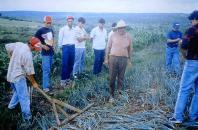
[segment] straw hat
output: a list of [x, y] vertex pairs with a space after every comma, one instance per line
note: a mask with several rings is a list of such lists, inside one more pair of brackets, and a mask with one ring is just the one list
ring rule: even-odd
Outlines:
[[124, 20], [121, 20], [117, 22], [117, 24], [116, 28], [121, 28], [126, 27], [126, 24]]

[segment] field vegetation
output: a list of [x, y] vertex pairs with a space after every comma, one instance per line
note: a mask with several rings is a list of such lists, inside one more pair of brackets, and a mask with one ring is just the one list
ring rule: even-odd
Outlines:
[[[117, 97], [114, 104], [109, 104], [107, 101], [109, 95], [108, 84], [108, 69], [104, 67], [103, 72], [98, 76], [94, 76], [92, 73], [93, 58], [94, 58], [90, 42], [86, 42], [86, 74], [79, 79], [75, 79], [70, 87], [57, 92], [52, 96], [79, 108], [83, 108], [94, 101], [95, 105], [92, 108], [78, 117], [73, 121], [61, 127], [58, 127], [50, 105], [45, 99], [34, 90], [33, 91], [31, 108], [34, 116], [34, 124], [33, 129], [41, 129], [46, 130], [50, 128], [65, 129], [100, 129], [111, 130], [120, 129], [124, 130], [137, 129], [168, 129], [164, 124], [171, 115], [172, 114], [179, 87], [180, 78], [167, 77], [164, 67], [165, 61], [165, 52], [166, 34], [171, 28], [172, 22], [177, 21], [181, 23], [181, 31], [184, 32], [188, 25], [185, 14], [163, 14], [154, 16], [153, 19], [147, 14], [142, 15], [134, 14], [133, 17], [124, 17], [128, 25], [127, 31], [131, 34], [133, 41], [133, 46], [134, 50], [131, 57], [132, 66], [128, 66], [125, 76], [124, 87], [123, 89], [124, 93], [122, 97]], [[12, 94], [9, 85], [6, 81], [6, 74], [9, 61], [4, 46], [7, 43], [18, 42], [16, 41], [26, 42], [28, 38], [34, 34], [38, 28], [42, 27], [42, 22], [38, 20], [32, 19], [31, 20], [19, 18], [15, 19], [11, 19], [8, 17], [1, 17], [0, 20], [0, 98], [0, 128], [7, 128], [9, 129], [16, 128], [20, 129], [21, 123], [20, 107], [17, 107], [17, 110], [11, 112], [6, 109]], [[54, 88], [58, 88], [60, 83], [61, 55], [61, 51], [56, 45], [55, 49], [54, 64], [52, 74], [52, 83]], [[41, 82], [41, 61], [40, 54], [34, 52], [34, 64], [36, 72], [36, 78], [40, 84]], [[63, 18], [56, 18], [53, 27], [55, 31], [56, 42], [59, 28], [64, 25]], [[96, 23], [90, 22], [100, 18], [98, 17], [88, 17], [86, 28], [89, 32]], [[111, 23], [119, 19], [117, 15], [115, 18], [107, 19], [107, 23], [106, 27], [109, 32]], [[69, 113], [72, 111], [65, 110]]]

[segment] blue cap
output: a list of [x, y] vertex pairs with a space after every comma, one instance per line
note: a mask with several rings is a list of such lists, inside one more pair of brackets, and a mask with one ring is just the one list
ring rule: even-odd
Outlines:
[[175, 29], [179, 29], [180, 25], [179, 23], [173, 23], [173, 28]]

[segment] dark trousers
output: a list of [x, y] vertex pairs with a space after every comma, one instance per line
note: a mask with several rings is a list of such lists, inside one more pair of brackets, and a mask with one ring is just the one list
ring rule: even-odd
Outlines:
[[120, 91], [122, 89], [124, 77], [125, 72], [127, 64], [128, 57], [127, 59], [127, 57], [115, 56], [110, 56], [109, 59], [109, 69], [110, 79], [110, 83], [109, 87], [111, 96], [115, 97], [114, 96], [115, 86], [116, 79], [117, 77], [117, 82], [118, 90]]
[[65, 80], [70, 79], [71, 74], [73, 70], [74, 61], [75, 57], [75, 45], [63, 45], [62, 50], [62, 67], [61, 80]]
[[101, 72], [102, 70], [102, 66], [104, 61], [105, 51], [106, 50], [98, 50], [94, 49], [94, 55], [95, 55], [94, 59], [93, 74], [97, 74]]

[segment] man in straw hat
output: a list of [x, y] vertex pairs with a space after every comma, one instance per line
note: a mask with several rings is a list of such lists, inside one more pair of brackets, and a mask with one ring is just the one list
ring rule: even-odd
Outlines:
[[110, 97], [109, 101], [112, 102], [114, 101], [114, 95], [116, 76], [117, 78], [117, 82], [119, 94], [121, 94], [121, 90], [123, 85], [124, 76], [128, 60], [130, 60], [132, 48], [132, 39], [129, 33], [126, 32], [126, 23], [122, 20], [120, 20], [117, 24], [116, 28], [117, 30], [117, 31], [113, 33], [109, 40], [108, 45], [107, 51], [106, 55], [109, 67], [110, 80], [110, 84], [109, 87], [111, 96]]

